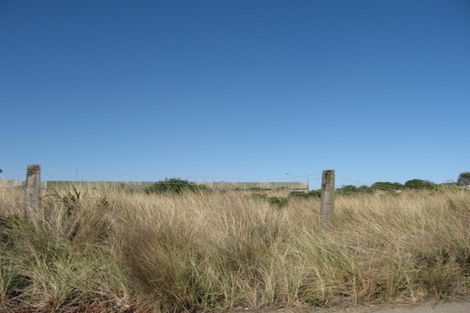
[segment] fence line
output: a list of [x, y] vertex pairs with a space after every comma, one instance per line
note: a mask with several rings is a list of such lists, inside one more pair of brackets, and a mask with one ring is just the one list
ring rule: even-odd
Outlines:
[[[57, 188], [52, 186], [46, 186], [47, 183], [59, 186], [71, 186], [92, 187], [96, 190], [107, 190], [117, 188], [115, 189], [130, 187], [146, 187], [159, 182], [157, 181], [81, 181], [67, 180], [61, 181], [51, 180], [47, 180], [43, 182], [41, 189], [43, 190]], [[310, 185], [310, 179], [304, 182], [294, 181], [280, 181], [276, 182], [270, 181], [264, 181], [269, 179], [263, 179], [260, 181], [252, 181], [248, 180], [244, 181], [196, 181], [194, 184], [223, 189], [223, 185], [230, 187], [229, 189], [243, 189], [243, 183], [246, 187], [245, 189], [255, 188], [263, 185], [268, 185], [274, 188], [287, 188], [295, 190], [303, 190], [302, 185], [306, 184]], [[378, 190], [389, 191], [396, 191], [401, 189], [398, 187], [377, 185], [373, 186], [354, 178], [336, 174], [336, 177], [354, 183], [356, 187], [365, 186]], [[22, 189], [26, 188], [24, 182], [5, 180], [0, 180], [0, 190], [15, 189]], [[299, 177], [306, 178], [311, 178], [316, 177], [315, 181], [319, 184], [320, 178], [320, 174], [310, 174], [312, 175], [292, 176], [289, 178], [295, 178]], [[167, 182], [166, 185], [179, 185], [179, 183], [173, 183]], [[454, 181], [448, 184], [455, 184], [458, 182]], [[294, 188], [297, 186], [301, 186], [298, 188]]]
[[[64, 187], [71, 187], [78, 186], [82, 188], [89, 188], [93, 190], [124, 191], [142, 191], [147, 187], [152, 186], [156, 182], [145, 181], [137, 182], [129, 181], [125, 182], [113, 181], [46, 181], [42, 183], [40, 178], [41, 172], [39, 165], [29, 165], [27, 169], [26, 181], [22, 182], [11, 180], [0, 180], [0, 190], [20, 190], [24, 191], [25, 197], [25, 214], [27, 216], [38, 207], [41, 196], [41, 192], [49, 190], [60, 190]], [[397, 186], [386, 186], [376, 185], [372, 187], [357, 179], [335, 174], [335, 170], [326, 170], [321, 173], [321, 187], [320, 226], [322, 230], [326, 230], [328, 225], [334, 214], [335, 178], [336, 176], [342, 179], [353, 182], [361, 186], [366, 186], [373, 189], [387, 191], [397, 191], [401, 189]], [[309, 190], [309, 178], [318, 177], [320, 173], [303, 175], [289, 176], [290, 179], [298, 177], [307, 178], [307, 182], [289, 181], [281, 181], [277, 182], [269, 181], [244, 181], [232, 182], [228, 181], [208, 182], [194, 182], [199, 186], [205, 186], [217, 190], [251, 190], [255, 189], [260, 190], [285, 189], [294, 190]], [[160, 181], [160, 183], [167, 185], [182, 185], [177, 182], [170, 182]]]
[[[287, 181], [295, 179], [307, 179], [311, 177], [320, 177], [322, 173], [318, 172], [316, 173], [310, 173], [295, 175], [286, 174], [285, 176], [269, 177], [250, 178], [244, 177], [222, 176], [181, 176], [177, 175], [169, 176], [164, 176], [152, 175], [153, 177], [150, 181], [154, 181], [163, 180], [167, 178], [175, 178], [203, 182], [211, 181], [226, 182], [266, 182], [279, 180], [280, 181]], [[130, 177], [149, 176], [149, 174], [137, 173], [123, 173], [119, 174], [113, 173], [112, 176], [117, 177]], [[86, 181], [86, 179], [78, 179], [77, 176], [69, 175], [65, 175], [67, 181]], [[53, 178], [61, 175], [46, 175], [48, 174], [42, 176], [48, 178], [43, 180], [53, 181], [57, 181], [61, 179]], [[126, 179], [121, 179], [122, 182], [133, 181]]]
[[[283, 177], [276, 177], [257, 179], [247, 179], [224, 177], [198, 177], [194, 176], [180, 177], [176, 179], [202, 178], [202, 181], [195, 181], [194, 184], [210, 187], [216, 189], [235, 189], [239, 190], [250, 189], [271, 189], [286, 188], [292, 190], [309, 190], [309, 179], [321, 175], [321, 173], [313, 173], [315, 174], [295, 175], [291, 175]], [[92, 187], [95, 189], [142, 189], [157, 182], [163, 182], [166, 178], [159, 181], [114, 181], [60, 180], [45, 180], [46, 183], [49, 183], [49, 186], [43, 186], [42, 189], [50, 189], [54, 186], [59, 186], [74, 185]], [[20, 186], [2, 186], [0, 181], [0, 189], [4, 189], [25, 188], [25, 184], [23, 181]], [[224, 179], [219, 181], [206, 181], [211, 178]], [[168, 185], [179, 185], [179, 183], [164, 182]], [[305, 181], [294, 181], [292, 180], [304, 177]]]

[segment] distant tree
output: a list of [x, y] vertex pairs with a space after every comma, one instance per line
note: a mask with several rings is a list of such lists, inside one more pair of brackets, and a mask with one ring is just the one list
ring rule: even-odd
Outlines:
[[470, 172], [464, 172], [459, 175], [458, 182], [459, 185], [464, 185], [462, 186], [470, 185]]
[[427, 189], [431, 190], [436, 189], [437, 185], [429, 181], [420, 179], [413, 179], [406, 182], [405, 183], [405, 187], [412, 189]]
[[188, 191], [193, 192], [200, 190], [207, 190], [207, 186], [197, 185], [196, 183], [181, 179], [171, 178], [172, 179], [167, 179], [154, 183], [146, 188], [145, 189], [146, 193], [180, 193]]
[[362, 186], [349, 185], [345, 185], [337, 189], [338, 194], [349, 195], [360, 193], [370, 192], [373, 190], [369, 187], [364, 185]]
[[371, 185], [372, 190], [373, 189], [391, 190], [391, 191], [395, 190], [399, 190], [404, 188], [405, 187], [401, 184], [396, 182], [377, 182]]

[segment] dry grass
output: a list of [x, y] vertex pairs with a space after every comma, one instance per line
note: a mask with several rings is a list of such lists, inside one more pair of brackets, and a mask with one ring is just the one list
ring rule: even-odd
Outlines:
[[41, 209], [27, 220], [22, 217], [22, 193], [13, 189], [0, 189], [0, 311], [75, 312], [159, 312], [290, 306], [296, 305], [327, 306], [346, 304], [414, 301], [470, 294], [470, 191], [451, 189], [440, 192], [405, 192], [401, 194], [362, 195], [337, 198], [335, 218], [327, 232], [319, 232], [319, 200], [291, 199], [286, 207], [273, 207], [266, 201], [241, 192], [171, 195], [152, 195], [109, 192], [61, 190], [44, 195]]

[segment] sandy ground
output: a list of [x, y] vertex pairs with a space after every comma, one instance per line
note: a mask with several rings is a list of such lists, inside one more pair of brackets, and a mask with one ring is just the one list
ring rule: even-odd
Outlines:
[[[292, 309], [266, 310], [254, 311], [257, 313], [470, 313], [470, 298], [464, 298], [466, 299], [456, 301], [441, 303], [430, 302], [419, 304], [386, 305], [357, 306], [341, 308], [317, 309], [296, 308]], [[248, 313], [251, 311], [244, 311]], [[255, 313], [252, 310], [251, 313]]]
[[420, 305], [413, 307], [405, 306], [390, 308], [373, 308], [365, 312], [386, 313], [470, 313], [470, 302], [451, 302], [449, 303], [444, 303], [434, 304], [428, 303]]

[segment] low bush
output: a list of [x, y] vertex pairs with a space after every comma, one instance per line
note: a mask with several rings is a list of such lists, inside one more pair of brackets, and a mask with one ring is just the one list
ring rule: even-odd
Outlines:
[[391, 191], [400, 190], [405, 188], [404, 185], [401, 184], [396, 182], [377, 182], [371, 185], [371, 187], [372, 189], [377, 190], [383, 190], [387, 191], [387, 190]]
[[173, 178], [167, 179], [154, 183], [144, 189], [146, 193], [174, 193], [178, 194], [184, 192], [191, 192], [200, 191], [204, 190], [204, 191], [208, 190], [206, 186], [202, 185], [197, 185], [196, 183], [180, 179]]
[[462, 186], [466, 186], [470, 185], [470, 172], [464, 172], [460, 174], [458, 180], [458, 184]]
[[307, 192], [299, 191], [292, 191], [289, 193], [289, 197], [296, 198], [302, 198], [306, 199], [311, 198], [320, 198], [321, 196], [321, 191], [319, 190], [312, 190]]
[[353, 195], [359, 193], [369, 193], [373, 191], [372, 188], [364, 185], [362, 186], [346, 185], [339, 188], [337, 190], [337, 194], [346, 195]]
[[405, 182], [404, 186], [407, 188], [413, 189], [430, 190], [437, 190], [437, 185], [429, 181], [420, 179], [413, 179]]
[[277, 197], [268, 197], [267, 199], [270, 205], [275, 206], [273, 207], [281, 208], [287, 205], [288, 204], [288, 200], [287, 198]]
[[470, 178], [470, 172], [464, 172], [460, 174], [459, 177], [464, 178]]
[[281, 208], [287, 205], [288, 203], [288, 199], [286, 198], [274, 196], [269, 197], [268, 195], [260, 193], [255, 193], [251, 195], [252, 199], [256, 200], [260, 201], [259, 200], [268, 202], [271, 206], [278, 208]]

